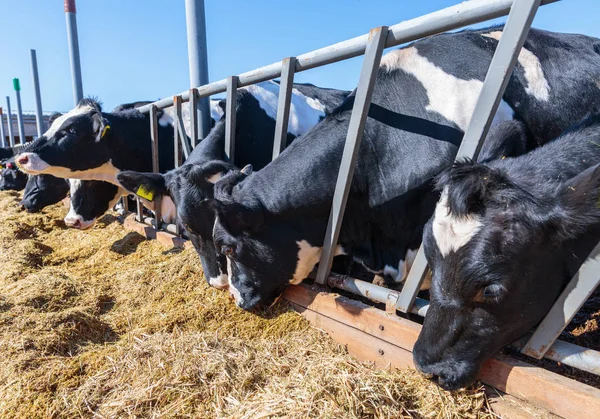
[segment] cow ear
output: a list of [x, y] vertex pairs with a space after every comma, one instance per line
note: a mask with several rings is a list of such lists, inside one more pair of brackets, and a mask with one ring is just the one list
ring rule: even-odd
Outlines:
[[129, 192], [138, 196], [148, 201], [153, 201], [158, 197], [164, 195], [168, 195], [168, 191], [166, 187], [167, 181], [166, 183], [165, 175], [154, 173], [143, 173], [132, 171], [122, 171], [117, 175], [117, 179], [121, 186]]
[[108, 121], [103, 116], [101, 112], [96, 112], [93, 117], [93, 127], [96, 138], [96, 142], [99, 142], [109, 134], [111, 128]]
[[264, 218], [262, 208], [251, 208], [236, 202], [225, 202], [217, 200], [212, 200], [211, 206], [212, 205], [221, 222], [231, 234], [238, 235], [245, 231], [259, 231], [263, 224]]
[[564, 183], [557, 191], [558, 204], [557, 210], [552, 218], [553, 226], [562, 239], [570, 239], [575, 238], [588, 231], [590, 227], [600, 222], [600, 164], [588, 168], [588, 169]]
[[248, 176], [253, 173], [253, 168], [251, 164], [248, 164], [241, 169], [240, 172], [245, 175]]

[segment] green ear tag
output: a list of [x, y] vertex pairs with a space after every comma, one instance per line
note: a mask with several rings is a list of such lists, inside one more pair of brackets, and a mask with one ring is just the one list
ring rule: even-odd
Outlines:
[[154, 192], [145, 188], [143, 185], [140, 185], [136, 191], [136, 195], [149, 201], [153, 201], [154, 196]]

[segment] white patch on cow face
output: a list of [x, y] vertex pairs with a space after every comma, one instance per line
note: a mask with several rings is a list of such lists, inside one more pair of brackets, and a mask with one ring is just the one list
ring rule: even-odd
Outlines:
[[[519, 65], [523, 66], [525, 78], [527, 82], [526, 92], [541, 101], [549, 101], [549, 96], [550, 88], [539, 59], [529, 50], [523, 47], [520, 52], [518, 58]], [[482, 34], [483, 36], [499, 40], [502, 34], [502, 31], [494, 31], [486, 34]]]
[[19, 165], [26, 173], [35, 175], [42, 174], [50, 174], [56, 177], [67, 179], [94, 180], [105, 181], [121, 187], [117, 179], [117, 174], [121, 171], [113, 165], [111, 160], [97, 167], [81, 171], [74, 171], [69, 168], [58, 166], [51, 166], [40, 158], [37, 154], [28, 152], [18, 155], [28, 158], [28, 163]]
[[[426, 110], [438, 113], [448, 120], [456, 124], [462, 131], [466, 131], [471, 118], [482, 87], [484, 82], [477, 80], [464, 80], [447, 73], [419, 54], [416, 46], [392, 51], [381, 59], [381, 66], [389, 71], [396, 70], [401, 70], [415, 77], [425, 88], [429, 101]], [[493, 123], [512, 118], [514, 113], [508, 104], [504, 100], [494, 118]]]
[[229, 278], [227, 274], [221, 273], [219, 275], [213, 278], [209, 278], [209, 282], [210, 286], [219, 289], [227, 289], [229, 286]]
[[206, 178], [206, 179], [209, 183], [216, 184], [223, 176], [223, 172], [218, 172]]
[[[299, 249], [296, 268], [292, 278], [288, 283], [295, 285], [299, 284], [308, 276], [320, 259], [321, 255], [322, 247], [317, 247], [311, 246], [306, 240], [296, 241]], [[335, 256], [344, 255], [345, 253], [342, 246], [338, 245], [335, 250]]]
[[[84, 230], [91, 228], [95, 223], [96, 219], [88, 220], [84, 220], [83, 216], [79, 215], [76, 211], [73, 205], [73, 201], [71, 199], [70, 204], [69, 211], [64, 219], [65, 224], [69, 227]], [[72, 197], [81, 186], [82, 181], [78, 179], [69, 179], [70, 187], [70, 196]]]
[[[296, 89], [292, 89], [292, 94], [288, 127], [288, 132], [296, 136], [302, 135], [319, 122], [325, 115], [325, 106], [317, 100], [306, 96]], [[245, 87], [244, 87], [259, 103], [260, 107], [266, 112], [269, 117], [276, 119], [280, 85], [272, 81], [268, 81]]]
[[88, 104], [84, 106], [77, 106], [72, 110], [62, 115], [55, 119], [50, 127], [43, 135], [44, 137], [49, 138], [53, 136], [62, 129], [64, 123], [70, 118], [76, 116], [86, 114], [96, 109]]
[[244, 301], [239, 290], [236, 289], [231, 280], [232, 274], [231, 261], [228, 257], [227, 260], [227, 268], [229, 275], [227, 276], [228, 280], [229, 291], [230, 293], [233, 297], [235, 301], [236, 305], [240, 306], [242, 305]]
[[432, 224], [433, 235], [437, 245], [443, 257], [445, 257], [452, 251], [456, 251], [468, 243], [472, 238], [482, 227], [482, 223], [479, 216], [473, 215], [468, 215], [463, 218], [456, 217], [449, 213], [448, 202], [448, 193], [447, 188], [445, 188], [438, 203], [437, 203]]

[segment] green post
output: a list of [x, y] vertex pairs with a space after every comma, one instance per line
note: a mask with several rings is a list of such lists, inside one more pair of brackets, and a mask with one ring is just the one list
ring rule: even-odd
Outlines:
[[21, 90], [20, 86], [20, 82], [18, 78], [13, 78], [13, 86], [15, 91], [19, 91]]

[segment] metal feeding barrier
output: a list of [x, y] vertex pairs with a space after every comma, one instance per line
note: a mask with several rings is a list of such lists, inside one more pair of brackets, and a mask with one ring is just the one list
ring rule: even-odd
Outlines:
[[[475, 159], [481, 148], [539, 6], [552, 3], [558, 0], [472, 0], [388, 27], [378, 27], [363, 35], [244, 73], [198, 87], [138, 108], [141, 113], [150, 113], [154, 172], [158, 171], [158, 147], [157, 110], [174, 106], [176, 168], [180, 165], [179, 152], [180, 145], [186, 158], [199, 140], [198, 112], [190, 112], [191, 132], [191, 146], [187, 141], [182, 120], [181, 104], [188, 101], [194, 110], [200, 100], [215, 94], [226, 92], [226, 153], [232, 161], [235, 152], [236, 96], [238, 88], [281, 77], [273, 153], [273, 158], [277, 157], [284, 147], [290, 108], [291, 92], [295, 73], [363, 55], [364, 57], [339, 172], [316, 281], [385, 304], [388, 312], [396, 314], [398, 311], [426, 316], [428, 301], [416, 297], [428, 271], [427, 262], [421, 246], [401, 292], [349, 277], [330, 273], [330, 269], [338, 239], [375, 81], [383, 50], [429, 36], [508, 15], [507, 21], [490, 65], [472, 117], [457, 154], [457, 159], [468, 158]], [[546, 317], [530, 338], [526, 337], [512, 344], [524, 353], [538, 359], [544, 357], [600, 376], [600, 352], [557, 340], [558, 337], [600, 282], [600, 245], [598, 245], [563, 292]], [[144, 218], [138, 205], [138, 219], [158, 228], [163, 226], [159, 209], [153, 218]], [[179, 233], [177, 226], [165, 226], [168, 231]]]

